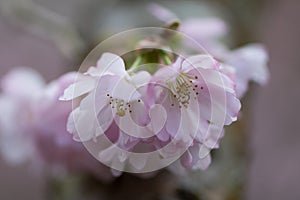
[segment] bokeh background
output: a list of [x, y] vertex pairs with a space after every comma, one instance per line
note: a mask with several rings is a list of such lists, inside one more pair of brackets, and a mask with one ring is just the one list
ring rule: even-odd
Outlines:
[[[230, 38], [232, 47], [237, 46], [250, 42], [261, 42], [265, 44], [270, 54], [270, 60], [269, 64], [271, 75], [270, 83], [264, 89], [254, 85], [251, 92], [247, 95], [246, 116], [243, 121], [246, 125], [246, 142], [242, 144], [247, 151], [248, 162], [244, 176], [246, 181], [242, 199], [255, 200], [262, 200], [266, 199], [279, 200], [283, 199], [296, 200], [300, 199], [300, 122], [299, 113], [300, 91], [299, 87], [300, 83], [300, 28], [299, 24], [300, 12], [300, 0], [213, 0], [211, 1], [162, 1], [161, 3], [181, 15], [216, 15], [225, 19], [231, 27]], [[54, 79], [63, 73], [77, 68], [85, 54], [98, 42], [113, 33], [136, 27], [158, 25], [156, 20], [144, 11], [147, 1], [89, 0], [56, 0], [52, 1], [42, 0], [0, 0], [0, 77], [14, 66], [30, 66], [37, 70], [48, 80]], [[42, 174], [33, 172], [28, 165], [16, 166], [9, 165], [0, 158], [0, 199], [7, 200], [41, 200], [45, 199], [45, 178]]]

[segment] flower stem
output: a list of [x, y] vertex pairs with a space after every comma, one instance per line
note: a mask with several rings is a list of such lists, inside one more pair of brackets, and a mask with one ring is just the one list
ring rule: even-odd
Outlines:
[[161, 52], [162, 56], [161, 57], [166, 65], [171, 65], [172, 63], [172, 62], [168, 55], [166, 55], [168, 54], [164, 52], [164, 51]]
[[129, 68], [129, 72], [134, 72], [139, 68], [142, 61], [142, 56], [138, 56], [135, 60], [131, 67]]

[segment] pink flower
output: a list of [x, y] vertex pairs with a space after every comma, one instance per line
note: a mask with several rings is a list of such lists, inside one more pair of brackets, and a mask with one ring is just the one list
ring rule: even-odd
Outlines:
[[[168, 142], [174, 143], [174, 148], [180, 151], [180, 147], [188, 148], [182, 158], [182, 164], [186, 167], [195, 169], [200, 168], [204, 169], [209, 165], [210, 161], [209, 152], [211, 148], [217, 148], [219, 140], [222, 136], [224, 125], [228, 125], [237, 119], [237, 115], [240, 109], [240, 101], [235, 97], [234, 83], [227, 75], [222, 73], [218, 62], [208, 55], [197, 55], [184, 59], [179, 57], [175, 63], [169, 66], [159, 69], [154, 75], [151, 81], [148, 92], [152, 103], [161, 104], [166, 108], [167, 118], [165, 129], [157, 135], [162, 144]], [[163, 156], [168, 156], [169, 152], [162, 152]]]
[[[210, 149], [218, 147], [218, 143], [223, 134], [223, 127], [235, 121], [240, 108], [240, 103], [235, 94], [235, 82], [223, 72], [219, 63], [210, 56], [206, 55], [198, 55], [185, 58], [179, 57], [176, 62], [169, 66], [162, 67], [151, 76], [148, 72], [144, 71], [129, 74], [125, 69], [125, 64], [119, 56], [105, 52], [99, 60], [96, 67], [89, 68], [87, 72], [65, 90], [64, 95], [59, 99], [64, 100], [76, 99], [81, 96], [86, 95], [79, 99], [80, 103], [78, 107], [73, 110], [69, 117], [68, 125], [68, 131], [74, 134], [74, 139], [83, 142], [94, 141], [95, 154], [100, 160], [118, 171], [131, 167], [142, 171], [149, 159], [147, 154], [139, 158], [132, 156], [134, 152], [148, 152], [157, 151], [162, 159], [167, 159], [182, 155], [182, 163], [185, 167], [195, 169], [205, 169], [211, 161], [209, 153]], [[106, 130], [118, 125], [118, 131], [113, 133]]]
[[[71, 100], [84, 95], [88, 95], [82, 99], [78, 108], [74, 109], [70, 115], [68, 123], [68, 131], [74, 134], [75, 140], [83, 141], [87, 141], [97, 137], [103, 135], [108, 128], [112, 125], [114, 120], [119, 123], [119, 127], [126, 129], [133, 127], [126, 125], [129, 123], [123, 123], [122, 120], [130, 116], [144, 112], [144, 106], [140, 107], [142, 103], [142, 88], [150, 78], [150, 73], [143, 71], [130, 75], [125, 69], [125, 64], [121, 57], [110, 53], [104, 53], [97, 63], [97, 67], [91, 67], [78, 81], [71, 85], [65, 90], [64, 95], [59, 99], [64, 100]], [[141, 110], [134, 110], [137, 108]]]
[[[59, 99], [64, 100], [70, 100], [85, 95], [80, 101], [79, 106], [73, 110], [69, 117], [67, 128], [70, 133], [74, 134], [74, 139], [78, 141], [84, 142], [92, 140], [96, 141], [105, 141], [105, 137], [115, 144], [100, 145], [97, 157], [108, 165], [112, 163], [119, 166], [118, 168], [123, 168], [127, 162], [137, 166], [134, 160], [129, 160], [126, 152], [131, 150], [144, 138], [155, 135], [155, 130], [160, 129], [163, 125], [160, 107], [154, 106], [149, 108], [145, 103], [144, 94], [148, 82], [151, 76], [147, 71], [140, 71], [135, 73], [131, 72], [130, 75], [125, 69], [125, 64], [121, 57], [111, 53], [104, 53], [99, 60], [96, 67], [91, 67], [78, 81], [71, 85], [65, 90], [64, 95]], [[119, 129], [114, 132], [106, 131], [115, 126]], [[125, 150], [120, 154], [119, 150]]]
[[71, 103], [58, 101], [58, 97], [62, 94], [67, 85], [71, 84], [78, 75], [75, 73], [69, 73], [63, 76], [47, 85], [43, 82], [41, 76], [34, 71], [28, 68], [22, 68], [14, 70], [4, 77], [3, 82], [3, 92], [1, 95], [0, 106], [2, 111], [4, 108], [5, 117], [0, 116], [1, 140], [2, 153], [7, 159], [17, 163], [21, 163], [25, 161], [30, 161], [42, 167], [42, 165], [54, 167], [58, 166], [71, 171], [77, 171], [91, 173], [104, 180], [108, 180], [112, 177], [106, 172], [108, 169], [101, 164], [89, 154], [82, 144], [73, 141], [71, 136], [66, 130], [65, 126], [69, 115], [72, 109]]

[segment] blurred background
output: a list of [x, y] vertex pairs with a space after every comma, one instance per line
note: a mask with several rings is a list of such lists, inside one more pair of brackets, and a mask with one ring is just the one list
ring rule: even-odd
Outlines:
[[[232, 48], [251, 42], [260, 42], [266, 45], [270, 55], [269, 65], [271, 73], [271, 79], [267, 86], [263, 88], [253, 85], [252, 91], [246, 96], [243, 120], [245, 136], [243, 140], [237, 140], [245, 151], [243, 155], [247, 155], [246, 170], [242, 173], [244, 184], [242, 198], [250, 200], [283, 199], [295, 200], [300, 199], [300, 135], [299, 130], [300, 126], [298, 105], [300, 101], [300, 91], [298, 87], [300, 83], [300, 55], [300, 27], [298, 21], [300, 17], [300, 0], [213, 0], [211, 1], [163, 1], [159, 2], [181, 16], [217, 16], [222, 18], [230, 25], [229, 41]], [[150, 1], [136, 0], [61, 0], [57, 1], [37, 0], [0, 0], [0, 78], [14, 66], [30, 66], [37, 70], [48, 80], [56, 78], [65, 72], [77, 69], [85, 55], [99, 42], [110, 35], [130, 28], [148, 26], [159, 26], [158, 21], [145, 11], [146, 4]], [[7, 200], [41, 200], [45, 199], [45, 178], [42, 174], [33, 172], [28, 165], [16, 166], [11, 166], [0, 158], [0, 199]], [[230, 131], [228, 131], [226, 137], [230, 137]]]

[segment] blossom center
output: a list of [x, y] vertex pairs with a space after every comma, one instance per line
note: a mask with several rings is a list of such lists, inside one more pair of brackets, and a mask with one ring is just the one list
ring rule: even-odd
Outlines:
[[[132, 104], [121, 99], [113, 98], [111, 95], [107, 94], [107, 97], [111, 99], [110, 100], [109, 103], [112, 109], [116, 111], [116, 114], [120, 116], [121, 117], [125, 116], [127, 112], [130, 113], [132, 113], [131, 107], [132, 109]], [[137, 102], [141, 102], [140, 98], [139, 100], [138, 98]]]
[[[198, 85], [199, 84], [196, 84], [198, 77], [199, 76], [196, 76], [192, 77], [186, 74], [182, 73], [180, 73], [173, 82], [167, 81], [166, 83], [168, 87], [168, 88], [172, 94], [171, 98], [172, 98], [171, 102], [171, 106], [174, 106], [173, 99], [175, 99], [179, 104], [179, 108], [183, 107], [187, 108], [189, 104], [191, 98], [195, 98], [196, 99], [199, 92], [197, 91]], [[203, 89], [203, 87], [200, 88]]]

